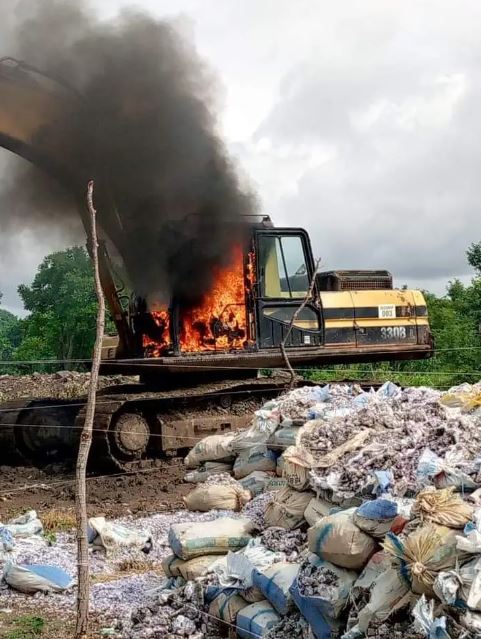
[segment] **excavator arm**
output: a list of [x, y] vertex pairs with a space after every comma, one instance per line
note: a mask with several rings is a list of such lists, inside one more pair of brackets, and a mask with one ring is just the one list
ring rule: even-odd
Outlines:
[[[75, 165], [74, 158], [66, 156], [65, 150], [61, 144], [65, 138], [79, 108], [79, 102], [83, 99], [74, 90], [61, 82], [44, 74], [31, 66], [11, 58], [2, 58], [0, 62], [0, 145], [31, 162], [60, 182], [70, 191], [78, 204], [78, 210], [88, 238], [90, 234], [90, 223], [87, 211], [83, 201], [83, 194], [86, 184]], [[99, 254], [101, 280], [104, 293], [119, 334], [119, 353], [133, 353], [134, 341], [127, 317], [118, 296], [107, 253], [102, 249]]]

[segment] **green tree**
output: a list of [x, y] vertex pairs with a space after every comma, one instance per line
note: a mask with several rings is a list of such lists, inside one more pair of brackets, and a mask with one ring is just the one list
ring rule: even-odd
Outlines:
[[[21, 339], [20, 326], [20, 320], [15, 315], [4, 309], [0, 309], [0, 360], [10, 360], [12, 357], [15, 349], [19, 344]], [[0, 303], [2, 298], [2, 294], [0, 291]]]
[[467, 251], [468, 262], [472, 267], [475, 271], [477, 276], [481, 278], [481, 242], [477, 242], [470, 245]]
[[94, 290], [92, 269], [90, 259], [83, 247], [73, 247], [47, 256], [39, 266], [33, 282], [30, 286], [20, 284], [18, 291], [26, 310], [31, 313], [22, 323], [22, 340], [15, 354], [17, 360], [54, 358], [67, 361], [74, 359], [90, 358], [95, 336], [95, 326], [97, 303]]

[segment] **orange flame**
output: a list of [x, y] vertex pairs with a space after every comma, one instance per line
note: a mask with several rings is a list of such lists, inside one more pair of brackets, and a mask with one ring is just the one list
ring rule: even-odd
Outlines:
[[244, 275], [242, 250], [239, 246], [234, 249], [231, 266], [216, 270], [213, 287], [204, 297], [200, 305], [184, 314], [181, 320], [181, 350], [188, 352], [211, 350], [230, 350], [243, 348], [247, 338]]
[[[248, 341], [246, 306], [246, 293], [244, 275], [243, 253], [241, 247], [236, 247], [233, 252], [231, 264], [227, 267], [217, 269], [214, 275], [214, 283], [199, 305], [182, 313], [180, 321], [180, 344], [182, 352], [194, 352], [219, 350], [224, 351], [244, 349]], [[168, 310], [151, 311], [154, 321], [162, 330], [162, 339], [157, 341], [145, 335], [143, 337], [143, 346], [147, 357], [157, 357], [162, 355], [170, 345], [169, 325], [170, 321]], [[253, 260], [249, 259], [246, 276], [248, 287], [253, 285]]]
[[150, 313], [154, 322], [159, 328], [161, 332], [161, 337], [159, 340], [155, 340], [144, 334], [142, 338], [144, 351], [147, 357], [159, 357], [170, 345], [170, 318], [168, 310], [162, 310], [160, 311], [153, 311]]

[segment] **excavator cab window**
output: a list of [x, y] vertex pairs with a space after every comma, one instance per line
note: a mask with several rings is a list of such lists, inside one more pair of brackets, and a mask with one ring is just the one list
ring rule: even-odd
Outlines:
[[[301, 310], [300, 307], [308, 293], [313, 269], [313, 260], [308, 235], [301, 229], [285, 229], [263, 230], [257, 232], [256, 242], [257, 260], [257, 289], [256, 308], [258, 343], [261, 348], [278, 347], [287, 335], [287, 347], [307, 347], [321, 345], [322, 337], [320, 311], [318, 307], [310, 301]], [[290, 322], [293, 321], [293, 328], [289, 330]]]
[[265, 298], [287, 298], [291, 299], [304, 298], [308, 290], [309, 284], [307, 267], [302, 240], [300, 236], [290, 235], [285, 236], [273, 235], [264, 235], [259, 238], [261, 296]]

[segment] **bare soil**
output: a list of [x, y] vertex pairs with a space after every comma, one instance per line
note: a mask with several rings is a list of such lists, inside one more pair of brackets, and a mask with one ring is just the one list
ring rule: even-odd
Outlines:
[[[182, 480], [186, 471], [181, 458], [166, 461], [160, 468], [149, 469], [133, 474], [102, 476], [89, 476], [87, 482], [88, 511], [91, 516], [102, 514], [111, 518], [132, 514], [141, 516], [155, 513], [183, 509], [182, 497], [193, 487]], [[61, 511], [73, 511], [75, 495], [75, 478], [71, 471], [49, 473], [33, 467], [20, 467], [0, 466], [0, 522], [27, 510], [34, 509], [40, 514], [55, 509]]]

